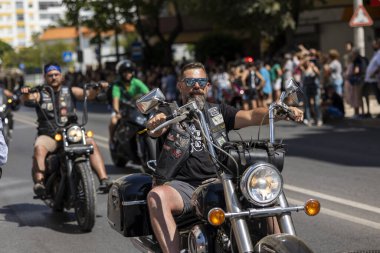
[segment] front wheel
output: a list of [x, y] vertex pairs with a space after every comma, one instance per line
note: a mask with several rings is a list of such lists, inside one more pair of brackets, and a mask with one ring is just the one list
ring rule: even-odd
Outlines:
[[90, 166], [88, 162], [80, 162], [75, 164], [74, 180], [75, 190], [76, 188], [74, 204], [75, 213], [78, 224], [80, 228], [83, 232], [90, 232], [94, 226], [95, 220], [95, 206], [96, 204], [95, 185]]
[[9, 143], [11, 139], [11, 131], [8, 123], [4, 123], [3, 121], [3, 136], [6, 144], [9, 145]]
[[287, 234], [277, 234], [271, 235], [265, 237], [258, 242], [255, 247], [254, 250], [255, 253], [313, 253], [313, 251], [299, 238], [295, 236]]
[[111, 158], [115, 166], [116, 165], [118, 167], [125, 167], [126, 163], [127, 163], [127, 159], [125, 158], [117, 152], [120, 144], [117, 142], [113, 144], [113, 147], [110, 146], [110, 150]]
[[140, 142], [141, 144], [139, 145], [142, 145], [141, 150], [142, 153], [140, 158], [140, 162], [143, 167], [145, 171], [149, 171], [148, 169], [147, 162], [150, 160], [156, 160], [156, 140], [152, 138], [149, 136], [144, 136]]

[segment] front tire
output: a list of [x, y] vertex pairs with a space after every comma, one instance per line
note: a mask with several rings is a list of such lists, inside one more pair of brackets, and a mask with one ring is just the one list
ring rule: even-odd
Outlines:
[[92, 175], [91, 168], [88, 162], [80, 162], [75, 164], [74, 184], [76, 189], [74, 202], [74, 206], [76, 218], [81, 231], [86, 232], [90, 232], [94, 226], [95, 220], [95, 209], [96, 203], [95, 186], [94, 179]]
[[265, 237], [258, 242], [255, 247], [254, 250], [255, 253], [313, 253], [313, 251], [299, 238], [295, 236], [287, 234], [277, 234], [271, 235]]
[[144, 171], [149, 172], [150, 170], [148, 169], [147, 162], [150, 160], [156, 160], [156, 140], [148, 136], [144, 136], [142, 142], [143, 147], [142, 148], [142, 157], [140, 158], [140, 162], [143, 167]]
[[8, 123], [4, 123], [3, 121], [3, 136], [6, 144], [9, 146], [9, 143], [11, 139], [11, 133], [10, 128]]
[[117, 151], [119, 147], [118, 146], [120, 145], [117, 141], [114, 145], [113, 149], [112, 150], [110, 146], [110, 149], [111, 157], [114, 164], [115, 165], [118, 167], [125, 167], [126, 163], [127, 163], [127, 159], [126, 159], [119, 155]]

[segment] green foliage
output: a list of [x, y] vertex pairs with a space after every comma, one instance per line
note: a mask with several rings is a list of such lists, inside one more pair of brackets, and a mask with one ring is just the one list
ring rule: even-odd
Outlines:
[[[281, 1], [277, 0], [224, 0], [222, 5], [219, 0], [197, 1], [199, 0], [183, 0], [182, 4], [189, 14], [197, 16], [211, 23], [217, 29], [228, 29], [250, 34], [253, 38], [264, 34], [268, 37], [273, 37], [285, 30], [289, 29], [295, 29], [298, 22], [299, 13], [303, 10], [313, 7], [314, 0], [302, 0], [304, 1], [295, 0]], [[318, 0], [322, 2], [323, 0]]]
[[13, 50], [13, 48], [11, 47], [12, 46], [0, 40], [0, 58], [5, 54], [3, 53], [12, 52]]
[[73, 50], [74, 46], [60, 42], [53, 44], [39, 44], [35, 46], [23, 48], [18, 52], [12, 51], [7, 51], [3, 56], [3, 63], [5, 67], [18, 67], [20, 63], [24, 63], [26, 68], [27, 69], [31, 69], [40, 68], [44, 64], [51, 61], [59, 63], [62, 66], [67, 66], [67, 63], [63, 62], [62, 55], [63, 52]]
[[239, 40], [228, 34], [223, 34], [217, 33], [219, 34], [211, 34], [207, 35], [200, 40], [195, 46], [195, 53], [197, 60], [204, 62], [208, 58], [214, 59], [218, 59], [221, 57], [225, 58], [227, 61], [234, 60], [236, 54], [242, 54], [242, 42]]

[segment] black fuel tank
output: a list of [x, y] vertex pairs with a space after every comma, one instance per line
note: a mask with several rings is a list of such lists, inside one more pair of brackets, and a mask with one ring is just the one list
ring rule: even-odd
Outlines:
[[224, 198], [223, 187], [219, 179], [213, 179], [207, 181], [196, 189], [192, 197], [192, 203], [195, 207], [196, 215], [205, 220], [207, 220], [208, 213], [211, 208], [217, 207], [221, 208], [226, 211], [225, 201]]
[[148, 193], [151, 189], [152, 185], [152, 179], [151, 175], [143, 173], [136, 173], [127, 175], [120, 178], [115, 181], [110, 190], [108, 195], [107, 212], [108, 221], [111, 227], [126, 237], [132, 237], [143, 236], [152, 234], [146, 198]]

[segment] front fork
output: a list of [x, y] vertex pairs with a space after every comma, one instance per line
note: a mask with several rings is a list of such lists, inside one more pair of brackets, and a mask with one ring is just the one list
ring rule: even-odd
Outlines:
[[[239, 251], [240, 252], [253, 252], [254, 245], [252, 243], [246, 220], [246, 217], [235, 217], [230, 220]], [[233, 184], [231, 176], [227, 175], [226, 173], [222, 173], [221, 176], [224, 192], [226, 207], [228, 212], [233, 213], [238, 213], [242, 211], [241, 206], [236, 193], [234, 184]]]
[[75, 187], [72, 176], [73, 170], [73, 162], [71, 158], [67, 156], [65, 157], [66, 161], [67, 175], [67, 179], [69, 184], [69, 188], [71, 193], [69, 198], [71, 203], [75, 200], [75, 196], [76, 190], [75, 192]]

